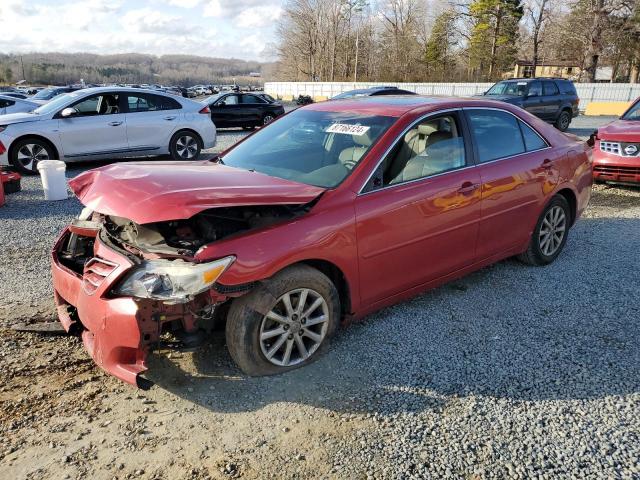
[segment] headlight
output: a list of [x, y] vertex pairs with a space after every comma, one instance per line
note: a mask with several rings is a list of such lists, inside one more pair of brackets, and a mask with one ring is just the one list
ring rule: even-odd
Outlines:
[[2, 131], [6, 130], [7, 126], [8, 125], [0, 125], [0, 132], [4, 132]]
[[116, 295], [163, 300], [175, 303], [185, 303], [192, 297], [209, 289], [235, 259], [233, 255], [213, 262], [197, 264], [178, 260], [150, 260], [144, 262], [130, 273], [114, 291]]

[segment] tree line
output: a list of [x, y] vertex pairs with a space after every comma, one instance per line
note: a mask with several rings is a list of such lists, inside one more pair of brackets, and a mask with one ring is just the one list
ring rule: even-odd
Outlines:
[[532, 61], [533, 69], [542, 63], [559, 62], [578, 67], [580, 81], [594, 82], [599, 67], [610, 67], [613, 81], [637, 82], [640, 65], [640, 0], [458, 0], [435, 2], [415, 0], [288, 0], [278, 24], [276, 50], [278, 58], [275, 70], [279, 79], [295, 81], [385, 81], [410, 82], [493, 81], [501, 78], [513, 71], [517, 59]]
[[260, 80], [249, 76], [250, 72], [261, 72], [266, 65], [260, 62], [184, 55], [169, 55], [157, 56], [142, 54], [134, 54], [100, 55], [84, 53], [31, 53], [22, 55], [16, 54], [0, 54], [0, 83], [12, 83], [25, 79], [29, 84], [54, 85], [74, 84], [83, 80], [87, 83], [142, 83], [171, 85], [222, 84], [232, 83], [235, 78], [238, 83], [253, 84]]

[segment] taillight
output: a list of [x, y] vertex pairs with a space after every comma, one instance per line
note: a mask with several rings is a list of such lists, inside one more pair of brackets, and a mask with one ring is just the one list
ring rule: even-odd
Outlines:
[[211, 113], [208, 105], [206, 105], [198, 112], [201, 114], [209, 114]]
[[0, 155], [4, 154], [6, 152], [6, 148], [0, 140]]

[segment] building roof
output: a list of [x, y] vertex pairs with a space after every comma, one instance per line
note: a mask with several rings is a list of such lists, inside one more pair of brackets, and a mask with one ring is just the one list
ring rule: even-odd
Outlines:
[[[580, 64], [580, 62], [573, 60], [539, 60], [536, 66], [547, 66], [570, 67], [578, 67]], [[521, 59], [516, 61], [516, 65], [521, 66], [532, 66], [534, 61], [530, 60], [525, 60]]]

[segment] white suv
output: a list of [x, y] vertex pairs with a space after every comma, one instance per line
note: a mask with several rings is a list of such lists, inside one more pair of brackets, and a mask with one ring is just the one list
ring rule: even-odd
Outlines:
[[68, 162], [169, 154], [176, 160], [196, 160], [202, 149], [214, 147], [216, 139], [216, 130], [207, 107], [198, 102], [160, 92], [118, 87], [100, 87], [84, 89], [60, 96], [30, 113], [0, 115], [0, 165], [11, 165], [23, 173], [35, 173], [38, 160], [60, 159]]

